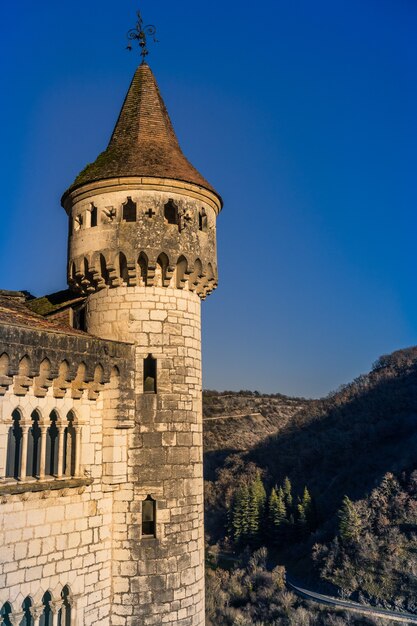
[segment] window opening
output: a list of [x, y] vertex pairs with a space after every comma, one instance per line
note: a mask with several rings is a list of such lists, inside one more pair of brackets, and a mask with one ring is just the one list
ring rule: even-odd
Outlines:
[[136, 203], [133, 202], [131, 197], [127, 197], [127, 201], [123, 205], [123, 219], [127, 222], [135, 222], [136, 220]]
[[119, 261], [120, 277], [122, 281], [122, 283], [127, 285], [129, 282], [129, 277], [127, 263], [126, 257], [123, 253], [119, 253]]
[[23, 613], [23, 617], [19, 625], [20, 626], [33, 626], [33, 619], [31, 613], [32, 602], [30, 598], [28, 597], [23, 601], [22, 605]]
[[177, 225], [179, 224], [179, 220], [178, 209], [176, 205], [172, 199], [171, 199], [165, 204], [164, 209], [164, 216], [168, 224], [172, 224]]
[[7, 601], [3, 606], [0, 611], [0, 617], [1, 617], [3, 621], [1, 623], [5, 626], [12, 626], [12, 621], [11, 623], [10, 617], [12, 614], [12, 608], [11, 606]]
[[46, 592], [42, 599], [43, 608], [43, 612], [39, 620], [39, 626], [52, 626], [52, 617], [50, 605], [52, 598], [50, 593]]
[[41, 431], [39, 425], [39, 415], [35, 410], [31, 416], [33, 421], [28, 433], [27, 462], [27, 476], [31, 476], [35, 478], [39, 475], [40, 467], [40, 455], [39, 455]]
[[157, 371], [157, 360], [151, 356], [153, 354], [149, 354], [144, 360], [144, 392], [151, 393], [156, 393]]
[[74, 476], [75, 472], [75, 443], [76, 439], [75, 434], [75, 429], [73, 423], [73, 417], [71, 413], [68, 416], [68, 426], [64, 429], [63, 470], [63, 474], [66, 476]]
[[20, 413], [16, 409], [12, 414], [13, 421], [8, 433], [6, 468], [6, 477], [14, 478], [16, 479], [19, 477], [21, 465], [21, 456], [22, 428], [20, 425]]
[[86, 307], [87, 306], [83, 305], [77, 309], [73, 309], [73, 327], [78, 330], [87, 331], [86, 314]]
[[71, 602], [69, 589], [66, 585], [61, 592], [61, 597], [63, 601], [62, 607], [58, 611], [58, 626], [71, 626]]
[[207, 216], [204, 208], [200, 211], [199, 212], [199, 230], [203, 232], [206, 232], [207, 230]]
[[92, 203], [90, 214], [91, 212], [91, 217], [90, 224], [91, 222], [91, 227], [95, 227], [97, 226], [98, 218], [98, 212], [97, 207], [93, 204]]
[[51, 412], [51, 422], [49, 428], [47, 429], [46, 446], [46, 451], [45, 466], [47, 475], [53, 476], [58, 474], [58, 439], [57, 416], [55, 412]]
[[145, 286], [147, 285], [147, 277], [148, 261], [146, 255], [142, 252], [141, 252], [138, 259], [139, 271], [142, 284]]
[[142, 503], [142, 536], [156, 536], [156, 502], [149, 494], [146, 499]]

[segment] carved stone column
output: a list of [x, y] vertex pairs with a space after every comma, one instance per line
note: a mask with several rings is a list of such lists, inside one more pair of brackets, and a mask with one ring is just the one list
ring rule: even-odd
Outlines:
[[36, 605], [29, 608], [33, 621], [33, 622], [32, 626], [39, 626], [40, 620], [41, 617], [44, 611], [44, 606], [42, 605]]
[[[7, 615], [8, 619], [12, 625], [13, 626], [19, 626], [24, 616], [24, 612], [17, 612], [19, 613], [14, 613]], [[0, 622], [0, 624], [4, 624], [3, 618]]]
[[81, 443], [81, 433], [82, 429], [80, 425], [76, 424], [74, 427], [75, 433], [75, 460], [74, 475], [79, 477], [80, 473], [80, 465]]
[[58, 425], [58, 462], [57, 475], [56, 473], [57, 478], [62, 478], [63, 474], [63, 469], [64, 447], [64, 441], [65, 427], [62, 425]]
[[23, 421], [21, 425], [22, 430], [21, 451], [21, 461], [18, 479], [20, 480], [25, 480], [27, 473], [27, 458], [28, 442], [29, 424]]
[[42, 425], [40, 427], [40, 439], [39, 452], [40, 456], [39, 475], [39, 479], [45, 479], [46, 453], [46, 438], [48, 426]]
[[0, 481], [5, 478], [6, 472], [7, 453], [8, 433], [8, 424], [0, 424]]
[[[51, 626], [57, 626], [58, 624], [58, 613], [61, 608], [62, 610], [63, 604], [63, 600], [53, 600], [49, 602], [49, 606], [51, 611], [51, 621], [50, 619]], [[66, 622], [61, 619], [61, 623], [63, 624]]]

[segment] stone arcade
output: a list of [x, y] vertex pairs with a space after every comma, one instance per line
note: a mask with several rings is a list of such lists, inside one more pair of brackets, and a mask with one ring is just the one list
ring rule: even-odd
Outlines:
[[151, 69], [144, 62], [136, 71], [107, 149], [81, 173], [61, 199], [70, 222], [68, 274], [69, 290], [34, 300], [25, 292], [0, 292], [0, 624], [26, 626], [161, 625], [200, 626], [204, 624], [204, 559], [200, 302], [217, 286], [216, 219], [222, 205], [220, 196], [187, 160], [181, 151]]

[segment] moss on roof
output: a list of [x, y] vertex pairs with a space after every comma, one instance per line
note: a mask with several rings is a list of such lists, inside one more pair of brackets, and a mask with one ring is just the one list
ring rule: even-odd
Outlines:
[[187, 159], [181, 150], [170, 119], [154, 76], [148, 65], [142, 63], [136, 71], [126, 97], [107, 149], [99, 155], [95, 161], [87, 165], [79, 174], [72, 185], [64, 194], [62, 201], [64, 202], [67, 195], [78, 186], [105, 179], [125, 177], [154, 177], [178, 180], [198, 185], [214, 193], [220, 198], [215, 190]]
[[84, 300], [86, 298], [68, 289], [27, 301], [25, 304], [31, 311], [39, 315], [46, 316], [73, 305]]

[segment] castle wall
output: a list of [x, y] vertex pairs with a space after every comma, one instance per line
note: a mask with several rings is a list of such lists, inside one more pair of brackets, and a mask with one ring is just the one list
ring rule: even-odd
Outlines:
[[29, 424], [31, 412], [35, 409], [45, 416], [55, 409], [63, 416], [72, 409], [81, 424], [80, 470], [78, 476], [56, 480], [49, 476], [40, 482], [29, 478], [16, 485], [16, 490], [21, 489], [22, 493], [13, 493], [13, 481], [6, 481], [0, 488], [0, 607], [7, 602], [11, 603], [14, 613], [20, 613], [25, 598], [31, 597], [33, 606], [42, 611], [42, 597], [48, 590], [55, 601], [60, 601], [63, 587], [69, 585], [73, 604], [72, 614], [77, 624], [102, 625], [109, 624], [111, 585], [111, 540], [112, 494], [102, 487], [102, 422], [103, 400], [93, 402], [88, 400], [56, 399], [52, 397], [37, 398], [30, 394], [21, 398], [8, 391], [1, 404], [0, 428], [4, 431], [9, 428], [12, 411], [18, 407], [24, 420]]
[[[120, 485], [127, 482], [127, 435], [131, 417], [130, 372], [133, 366], [131, 345], [102, 341], [80, 333], [72, 335], [10, 325], [0, 328], [0, 610], [7, 604], [13, 625], [30, 623], [23, 618], [23, 602], [29, 599], [33, 626], [37, 626], [46, 606], [53, 611], [53, 626], [57, 626], [58, 610], [64, 610], [61, 594], [66, 586], [69, 591], [69, 602], [71, 606], [71, 625], [84, 626], [110, 625], [112, 586], [112, 525], [115, 496]], [[48, 430], [55, 427], [55, 454], [48, 448]], [[15, 452], [17, 444], [12, 432], [20, 429], [20, 455]], [[10, 458], [19, 459], [17, 476], [11, 469]], [[67, 626], [69, 622], [62, 615], [60, 624]], [[50, 594], [49, 600], [43, 599], [46, 592]], [[33, 431], [37, 432], [35, 446]]]
[[[112, 625], [145, 626], [167, 624], [179, 626], [204, 626], [204, 546], [202, 450], [201, 359], [200, 298], [194, 293], [186, 290], [158, 287], [122, 286], [111, 289], [106, 288], [88, 297], [87, 322], [89, 332], [102, 337], [134, 342], [136, 358], [134, 426], [128, 432], [128, 481], [115, 495], [115, 504], [113, 520], [113, 604]], [[148, 495], [156, 501], [156, 537], [142, 535], [142, 505]], [[150, 354], [157, 359], [157, 393], [144, 392], [143, 369], [144, 359]]]

